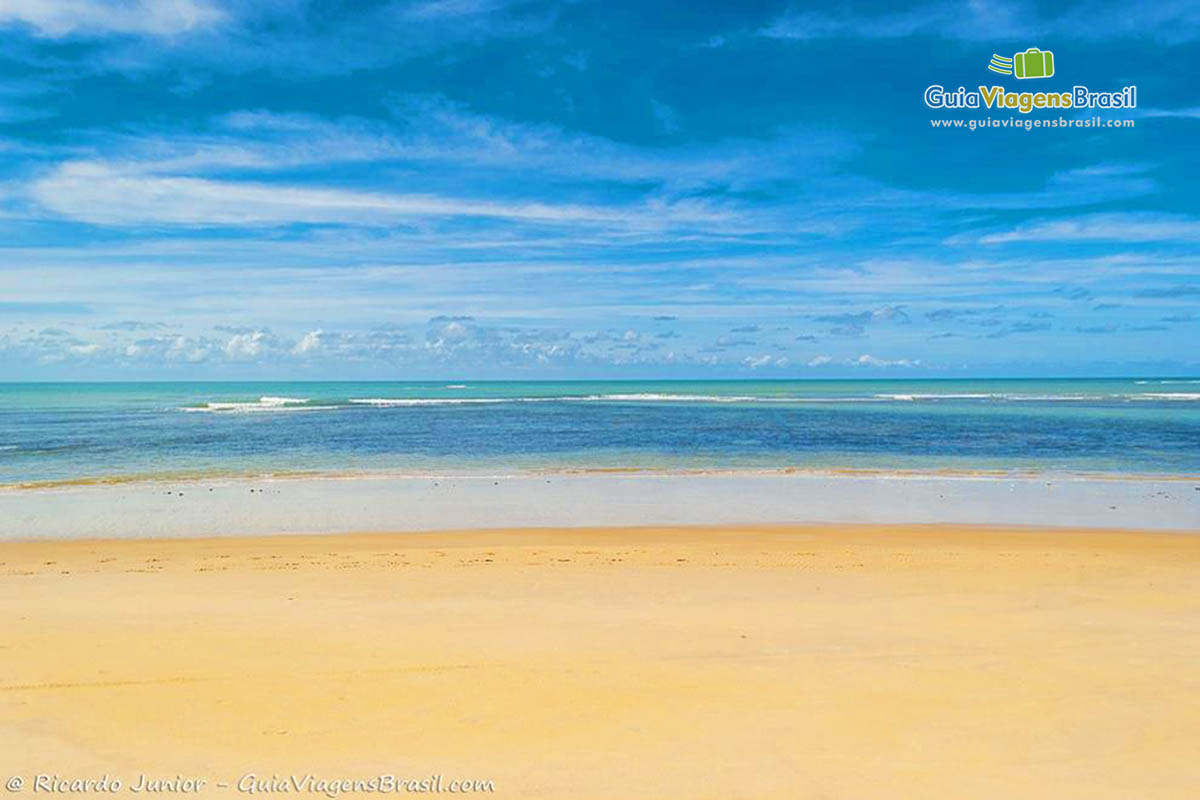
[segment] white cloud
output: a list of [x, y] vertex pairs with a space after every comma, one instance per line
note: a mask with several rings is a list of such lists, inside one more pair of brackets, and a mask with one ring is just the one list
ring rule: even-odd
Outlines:
[[1177, 118], [1200, 119], [1200, 106], [1195, 107], [1174, 109], [1157, 109], [1151, 108], [1136, 112], [1136, 116], [1144, 118]]
[[835, 366], [867, 367], [915, 367], [921, 364], [920, 360], [901, 359], [893, 360], [878, 358], [869, 354], [863, 354], [858, 356], [840, 360], [828, 355], [818, 355], [807, 362], [807, 366], [812, 367]]
[[776, 357], [766, 354], [756, 356], [748, 356], [742, 360], [742, 365], [750, 369], [757, 369], [765, 367], [784, 367], [789, 363], [789, 359], [785, 357]]
[[1132, 14], [1127, 4], [1116, 2], [1092, 2], [1075, 6], [1055, 15], [1042, 14], [1033, 4], [1019, 0], [940, 0], [899, 12], [871, 14], [831, 13], [820, 11], [788, 12], [759, 31], [759, 35], [779, 39], [803, 40], [838, 37], [869, 39], [894, 38], [922, 35], [970, 41], [991, 41], [1034, 37], [1043, 41], [1047, 37], [1090, 41], [1111, 39], [1134, 35], [1148, 35], [1164, 42], [1183, 42], [1195, 39], [1200, 28], [1200, 11], [1194, 2], [1179, 0], [1142, 4]]
[[1015, 242], [1046, 241], [1113, 241], [1136, 242], [1169, 241], [1200, 241], [1200, 220], [1176, 216], [1148, 214], [1096, 214], [1075, 218], [1039, 221], [1005, 232], [989, 234], [978, 237], [978, 243], [991, 245]]
[[322, 345], [322, 337], [324, 332], [320, 329], [316, 329], [307, 333], [295, 344], [291, 350], [291, 354], [300, 356], [309, 354], [318, 350]]
[[29, 26], [40, 36], [54, 38], [69, 36], [93, 37], [111, 34], [128, 34], [154, 36], [172, 36], [218, 24], [224, 17], [223, 12], [205, 0], [0, 0], [0, 25], [17, 23]]
[[226, 180], [231, 173], [248, 170], [277, 174], [296, 168], [311, 169], [314, 165], [364, 162], [443, 166], [440, 176], [461, 175], [466, 169], [474, 179], [482, 167], [503, 177], [505, 185], [519, 186], [534, 177], [551, 176], [575, 181], [597, 178], [653, 186], [646, 194], [668, 200], [721, 184], [738, 189], [798, 176], [809, 182], [855, 154], [856, 148], [846, 137], [805, 130], [784, 130], [772, 141], [733, 140], [667, 149], [635, 146], [546, 124], [535, 124], [476, 114], [437, 97], [409, 96], [394, 102], [395, 123], [349, 118], [331, 120], [309, 115], [240, 110], [214, 119], [206, 132], [124, 134], [99, 143], [110, 154], [101, 165], [118, 173], [186, 177], [217, 169]]
[[405, 17], [422, 20], [431, 19], [457, 18], [490, 13], [503, 9], [508, 3], [503, 0], [430, 0], [414, 4], [404, 9], [403, 13]]
[[209, 340], [203, 340], [181, 335], [165, 335], [140, 339], [118, 348], [118, 352], [128, 359], [144, 361], [179, 362], [194, 364], [208, 360], [215, 348], [215, 344]]
[[455, 360], [463, 363], [525, 365], [577, 359], [616, 362], [628, 362], [628, 354], [585, 351], [585, 340], [569, 331], [545, 328], [523, 328], [482, 324], [467, 316], [439, 316], [430, 320], [427, 327], [425, 349], [428, 354], [441, 361]]
[[513, 201], [498, 202], [431, 195], [377, 193], [258, 182], [244, 182], [152, 174], [124, 165], [90, 162], [68, 162], [31, 184], [31, 197], [44, 208], [70, 218], [96, 224], [127, 226], [149, 224], [249, 226], [300, 223], [380, 224], [421, 217], [468, 217], [530, 222], [615, 226], [631, 229], [655, 229], [668, 224], [712, 224], [727, 219], [729, 215], [701, 201], [687, 200], [671, 203], [650, 201], [632, 206], [592, 206]]
[[938, 7], [929, 6], [901, 13], [885, 14], [872, 17], [855, 17], [848, 15], [833, 15], [819, 11], [811, 11], [788, 13], [759, 31], [760, 35], [771, 38], [801, 40], [846, 36], [862, 38], [898, 38], [908, 36], [925, 29], [944, 24], [947, 17], [946, 12]]
[[223, 351], [228, 358], [235, 360], [256, 358], [264, 354], [267, 347], [271, 342], [270, 335], [261, 330], [250, 333], [243, 333], [232, 336], [223, 347]]
[[920, 365], [920, 360], [912, 360], [906, 359], [890, 360], [878, 358], [868, 354], [863, 354], [847, 363], [853, 366], [880, 367], [912, 367]]

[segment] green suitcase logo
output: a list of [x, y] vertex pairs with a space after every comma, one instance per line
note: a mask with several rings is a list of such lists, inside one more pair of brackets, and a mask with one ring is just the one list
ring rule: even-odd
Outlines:
[[1042, 51], [1036, 48], [1029, 48], [1023, 53], [1014, 54], [1014, 74], [1019, 79], [1044, 78], [1053, 76], [1055, 71], [1053, 53], [1049, 51]]
[[1055, 72], [1053, 52], [1049, 51], [1043, 51], [1036, 48], [1030, 48], [1022, 53], [1017, 53], [1011, 58], [994, 54], [989, 62], [988, 69], [999, 74], [1014, 75], [1019, 79], [1044, 78], [1053, 76]]

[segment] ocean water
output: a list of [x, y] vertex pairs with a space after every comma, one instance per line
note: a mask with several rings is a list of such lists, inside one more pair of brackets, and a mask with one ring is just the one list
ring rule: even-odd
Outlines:
[[681, 470], [937, 470], [1200, 475], [1200, 379], [774, 381], [357, 383], [343, 382], [0, 384], [0, 485], [52, 482], [304, 473], [375, 473], [426, 474], [628, 469]]

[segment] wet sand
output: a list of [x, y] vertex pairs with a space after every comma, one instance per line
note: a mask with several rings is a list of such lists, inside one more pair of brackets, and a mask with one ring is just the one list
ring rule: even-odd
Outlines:
[[703, 473], [620, 473], [481, 475], [373, 475], [258, 477], [194, 480], [144, 480], [115, 484], [0, 488], [0, 541], [34, 538], [185, 538], [381, 530], [406, 531], [527, 528], [780, 524], [975, 524], [1200, 531], [1200, 477], [1169, 476], [957, 473], [735, 472]]
[[364, 780], [378, 773], [492, 780], [497, 798], [685, 798], [1191, 798], [1200, 790], [1200, 579], [1200, 537], [1165, 533], [918, 526], [829, 526], [533, 530], [170, 540], [0, 542], [0, 778], [48, 773], [64, 778], [194, 778], [208, 781], [200, 794], [235, 796], [242, 775]]

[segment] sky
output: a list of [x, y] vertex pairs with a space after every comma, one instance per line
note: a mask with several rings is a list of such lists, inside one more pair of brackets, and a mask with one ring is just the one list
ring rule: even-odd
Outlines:
[[[363, 379], [766, 378], [1200, 375], [1200, 246], [1200, 5], [1194, 2], [976, 2], [856, 3], [435, 0], [342, 3], [295, 0], [0, 0], [0, 380], [235, 379]], [[927, 108], [926, 88], [1000, 86], [1009, 92], [1137, 89], [1136, 109], [1038, 111]], [[1032, 47], [1054, 52], [1055, 76], [1022, 80], [987, 70], [991, 55], [1009, 56]], [[1094, 119], [1132, 126], [943, 128], [936, 120]]]

